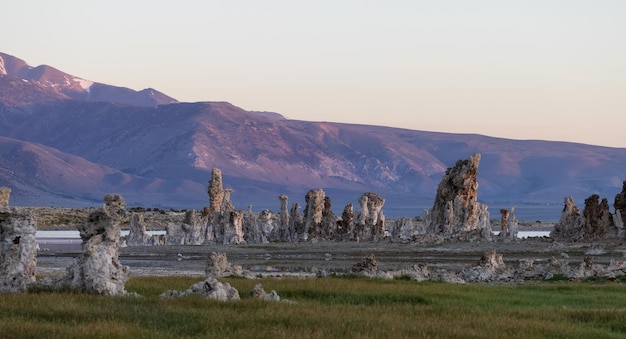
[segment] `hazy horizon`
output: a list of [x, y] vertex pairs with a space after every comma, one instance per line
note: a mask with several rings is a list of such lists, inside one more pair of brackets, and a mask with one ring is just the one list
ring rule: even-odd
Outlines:
[[1, 51], [25, 60], [33, 67], [44, 63], [84, 79], [137, 89], [152, 87], [181, 101], [227, 101], [246, 110], [277, 112], [292, 119], [378, 125], [439, 132], [483, 134], [503, 138], [565, 141], [624, 148], [623, 127], [626, 123], [626, 2], [540, 1], [433, 1], [352, 1], [301, 3], [282, 1], [193, 2], [152, 2], [146, 1], [94, 3], [71, 0], [61, 2], [27, 1], [5, 4], [5, 17], [0, 23], [4, 33]]

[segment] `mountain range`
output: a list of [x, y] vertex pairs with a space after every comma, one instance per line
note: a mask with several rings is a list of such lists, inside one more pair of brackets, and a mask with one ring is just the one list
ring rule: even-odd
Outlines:
[[278, 194], [288, 194], [290, 203], [303, 204], [307, 190], [322, 188], [331, 199], [337, 215], [350, 202], [358, 206], [357, 199], [365, 192], [374, 191], [386, 199], [385, 212], [388, 217], [421, 215], [422, 209], [431, 207], [437, 187], [447, 168], [475, 153], [481, 153], [478, 198], [489, 206], [493, 218], [499, 208], [517, 206], [517, 212], [529, 218], [558, 219], [565, 196], [573, 196], [579, 204], [591, 194], [598, 194], [612, 201], [626, 179], [626, 149], [565, 142], [503, 139], [473, 134], [453, 134], [354, 124], [293, 120], [276, 113], [247, 111], [226, 102], [180, 102], [154, 89], [134, 90], [86, 80], [45, 65], [34, 67], [11, 55], [0, 53], [0, 186], [12, 187], [11, 203], [15, 205], [86, 206], [99, 205], [105, 192], [121, 193], [130, 206], [173, 208], [200, 208], [208, 204], [207, 188], [212, 168], [221, 168], [225, 187], [235, 189], [231, 197], [236, 208], [278, 210]]

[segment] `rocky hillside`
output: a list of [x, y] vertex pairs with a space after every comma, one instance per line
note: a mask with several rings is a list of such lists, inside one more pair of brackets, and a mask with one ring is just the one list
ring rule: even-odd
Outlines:
[[207, 185], [212, 167], [222, 168], [225, 186], [235, 189], [232, 199], [237, 208], [244, 209], [251, 203], [256, 211], [263, 208], [278, 209], [278, 194], [286, 193], [292, 202], [303, 202], [306, 191], [321, 187], [332, 199], [337, 212], [367, 191], [375, 191], [386, 199], [385, 211], [389, 216], [420, 215], [423, 208], [432, 206], [437, 186], [447, 168], [475, 153], [481, 153], [478, 198], [489, 205], [495, 215], [499, 206], [518, 205], [518, 216], [524, 213], [520, 205], [537, 207], [550, 206], [551, 219], [558, 220], [565, 196], [573, 196], [580, 203], [593, 192], [611, 198], [619, 191], [626, 176], [626, 149], [611, 148], [560, 142], [507, 140], [485, 136], [428, 132], [385, 127], [291, 120], [274, 113], [246, 111], [226, 102], [176, 103], [163, 105], [119, 103], [125, 100], [85, 100], [69, 95], [74, 85], [62, 90], [35, 76], [27, 79], [18, 77], [19, 62], [6, 63], [6, 54], [0, 54], [4, 60], [4, 75], [0, 75], [0, 137], [0, 184], [13, 187], [13, 204], [74, 206], [100, 204], [104, 192], [122, 193], [130, 206], [137, 205], [182, 208], [199, 208], [207, 204]]

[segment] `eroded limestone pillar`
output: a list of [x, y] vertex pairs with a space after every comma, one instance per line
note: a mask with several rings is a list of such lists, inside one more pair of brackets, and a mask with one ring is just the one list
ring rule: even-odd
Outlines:
[[5, 208], [9, 208], [9, 201], [10, 197], [11, 189], [7, 187], [0, 187], [0, 209]]
[[83, 252], [67, 270], [66, 276], [60, 279], [57, 284], [58, 288], [68, 287], [82, 292], [106, 295], [127, 295], [124, 285], [128, 278], [130, 269], [119, 262], [120, 223], [125, 219], [125, 202], [119, 194], [107, 194], [104, 198], [105, 204], [91, 214], [83, 224], [77, 228], [83, 241], [82, 246]]
[[0, 187], [0, 292], [26, 292], [28, 285], [35, 282], [36, 266], [37, 243], [35, 238], [36, 230], [36, 221], [32, 214], [20, 208], [9, 208], [8, 203], [11, 190], [5, 187]]

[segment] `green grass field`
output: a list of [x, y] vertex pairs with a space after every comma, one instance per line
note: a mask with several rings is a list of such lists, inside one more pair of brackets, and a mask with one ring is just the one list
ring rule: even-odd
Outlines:
[[[237, 302], [222, 302], [196, 297], [162, 300], [157, 296], [169, 289], [183, 290], [200, 279], [184, 277], [143, 277], [129, 279], [126, 290], [139, 293], [143, 297], [109, 297], [63, 292], [38, 291], [25, 294], [0, 294], [0, 338], [83, 338], [87, 337], [164, 338], [206, 337], [223, 338], [425, 338], [433, 337], [450, 338], [622, 338], [626, 337], [626, 285], [619, 283], [569, 283], [561, 282], [516, 286], [459, 285], [432, 282], [422, 283], [405, 280], [380, 280], [350, 277], [307, 279], [224, 279], [239, 290], [242, 300]], [[256, 283], [262, 283], [266, 291], [275, 289], [282, 298], [292, 301], [279, 303], [248, 299], [247, 294]]]

